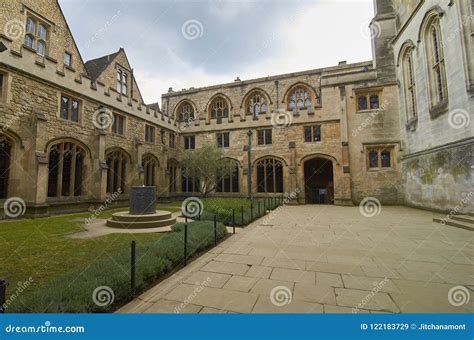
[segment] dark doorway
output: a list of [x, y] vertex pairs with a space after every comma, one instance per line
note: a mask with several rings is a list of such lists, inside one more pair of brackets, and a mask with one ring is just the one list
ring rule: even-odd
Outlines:
[[334, 193], [333, 170], [333, 165], [331, 160], [319, 158], [315, 158], [305, 162], [304, 165], [305, 187], [305, 197], [306, 203], [313, 204], [334, 204]]

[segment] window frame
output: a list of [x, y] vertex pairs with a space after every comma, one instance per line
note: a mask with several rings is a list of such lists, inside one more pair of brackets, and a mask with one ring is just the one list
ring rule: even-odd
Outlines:
[[[28, 13], [25, 24], [25, 33], [23, 41], [23, 45], [35, 51], [39, 56], [44, 57], [48, 56], [49, 44], [50, 33], [51, 25], [50, 25], [36, 16]], [[34, 24], [34, 33], [28, 29], [28, 23], [31, 22]], [[43, 53], [39, 53], [39, 48], [40, 44], [44, 45], [44, 49]], [[28, 44], [26, 42], [27, 37], [31, 39], [31, 46]], [[44, 36], [39, 34], [42, 27], [44, 30]]]
[[[357, 113], [365, 112], [369, 112], [376, 111], [380, 109], [382, 105], [382, 90], [372, 90], [368, 91], [360, 91], [356, 92], [355, 97], [355, 103], [356, 107], [355, 110]], [[374, 96], [378, 96], [378, 107], [376, 108], [372, 108], [371, 98]], [[367, 108], [363, 109], [360, 108], [359, 103], [359, 98], [365, 98], [367, 106]]]
[[154, 126], [147, 124], [145, 124], [145, 142], [148, 144], [155, 144], [156, 138], [155, 139], [156, 134], [156, 130]]
[[413, 121], [418, 118], [417, 102], [416, 89], [416, 82], [414, 68], [414, 61], [413, 57], [414, 47], [408, 47], [403, 56], [402, 63], [402, 68], [404, 84], [404, 95], [406, 114], [406, 119], [408, 123]]
[[[304, 132], [303, 136], [305, 144], [306, 143], [321, 143], [322, 141], [322, 126], [318, 124], [317, 125], [313, 125], [305, 126], [303, 128]], [[306, 136], [307, 129], [310, 129], [311, 135], [311, 140], [309, 141], [307, 140]], [[319, 135], [319, 139], [316, 139], [315, 141], [315, 135]], [[315, 133], [315, 129], [316, 129], [318, 133]]]
[[[366, 161], [366, 168], [368, 172], [389, 171], [395, 171], [397, 167], [396, 164], [396, 149], [395, 144], [386, 144], [382, 145], [368, 145], [365, 147]], [[389, 160], [390, 166], [384, 166], [383, 159], [382, 155], [387, 152], [390, 154]], [[377, 159], [377, 166], [371, 166], [371, 154], [376, 153]]]
[[[266, 128], [262, 129], [258, 129], [257, 132], [257, 145], [272, 145], [273, 143], [273, 135], [272, 130], [274, 129], [269, 128]], [[268, 137], [270, 140], [270, 142], [267, 141]], [[262, 140], [263, 142], [261, 143], [260, 141]], [[262, 136], [259, 135], [263, 134], [262, 135]], [[269, 134], [269, 138], [268, 136]]]
[[[447, 82], [446, 63], [443, 45], [443, 38], [440, 19], [439, 15], [437, 15], [431, 19], [425, 29], [425, 58], [428, 70], [428, 86], [430, 98], [430, 113], [435, 116], [443, 112], [449, 102], [449, 96]], [[436, 32], [436, 37], [432, 34]]]
[[[72, 54], [66, 51], [64, 53], [63, 60], [64, 66], [71, 68], [72, 66]], [[66, 63], [66, 57], [67, 55], [69, 59], [69, 63]]]
[[187, 136], [183, 136], [184, 149], [187, 150], [194, 150], [196, 147], [196, 135], [185, 135]]
[[[230, 132], [218, 132], [220, 133], [216, 133], [216, 137], [217, 147], [220, 148], [229, 148], [230, 146]], [[220, 142], [219, 140], [220, 138]]]
[[[113, 116], [114, 118], [110, 128], [112, 134], [117, 136], [124, 137], [126, 136], [127, 128], [127, 123], [126, 116], [115, 112], [113, 112]], [[122, 132], [118, 131], [120, 127], [119, 123], [122, 119], [123, 121], [123, 130]]]
[[[59, 114], [58, 116], [61, 120], [70, 122], [72, 123], [81, 124], [82, 116], [82, 101], [76, 97], [68, 95], [69, 94], [64, 93], [60, 93], [59, 102]], [[67, 98], [68, 99], [67, 110], [67, 117], [63, 117], [62, 114], [62, 110], [63, 98]], [[73, 120], [72, 117], [73, 112], [72, 109], [73, 102], [77, 102], [78, 106], [77, 111], [77, 120]]]
[[117, 80], [116, 78], [117, 84], [117, 91], [122, 97], [122, 95], [128, 97], [129, 90], [128, 81], [128, 73], [124, 70], [121, 68], [117, 68]]

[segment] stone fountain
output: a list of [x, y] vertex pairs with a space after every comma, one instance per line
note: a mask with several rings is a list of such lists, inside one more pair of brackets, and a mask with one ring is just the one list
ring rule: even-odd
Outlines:
[[156, 210], [156, 187], [152, 186], [142, 186], [138, 187], [131, 187], [130, 192], [130, 205], [129, 212], [122, 212], [114, 213], [111, 219], [107, 220], [107, 226], [117, 228], [136, 229], [159, 228], [161, 227], [169, 229], [170, 226], [176, 223], [176, 218], [172, 216], [172, 213], [167, 211]]

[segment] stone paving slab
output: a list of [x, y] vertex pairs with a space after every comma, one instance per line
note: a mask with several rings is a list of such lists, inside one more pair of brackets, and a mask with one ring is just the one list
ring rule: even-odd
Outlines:
[[[354, 308], [360, 313], [474, 313], [474, 234], [468, 231], [432, 223], [432, 213], [406, 207], [384, 206], [380, 214], [372, 218], [362, 217], [358, 207], [312, 206], [288, 206], [276, 214], [269, 225], [263, 226], [260, 220], [239, 231], [208, 252], [122, 308], [117, 312], [144, 313], [180, 312], [206, 313], [352, 313]], [[467, 302], [457, 307], [450, 303], [448, 297], [452, 289], [461, 287], [468, 290]], [[275, 304], [275, 296], [282, 292], [290, 297], [282, 306]]]
[[181, 284], [172, 291], [166, 296], [166, 299], [177, 301], [184, 301], [188, 300], [197, 305], [223, 310], [227, 310], [239, 313], [250, 313], [252, 310], [258, 296], [254, 294], [245, 293], [228, 290], [209, 287], [204, 287], [201, 291], [197, 292], [196, 291], [200, 286]]
[[334, 288], [329, 286], [311, 284], [301, 283], [295, 283], [294, 295], [295, 299], [323, 304], [329, 304], [336, 305], [336, 300], [334, 290]]

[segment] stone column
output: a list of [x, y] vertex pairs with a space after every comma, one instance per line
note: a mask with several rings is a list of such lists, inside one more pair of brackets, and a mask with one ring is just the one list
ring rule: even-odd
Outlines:
[[137, 137], [134, 141], [135, 151], [133, 155], [132, 156], [132, 162], [131, 166], [132, 170], [131, 186], [140, 186], [144, 184], [144, 170], [142, 165], [143, 145], [143, 144]]
[[48, 156], [45, 149], [48, 140], [47, 131], [47, 118], [45, 114], [41, 112], [37, 112], [33, 115], [34, 123], [34, 134], [33, 138], [35, 138], [34, 143], [35, 156], [32, 162], [32, 169], [37, 169], [36, 174], [34, 189], [35, 194], [33, 199], [35, 204], [38, 206], [45, 205], [47, 198], [48, 174]]
[[[294, 142], [289, 142], [290, 155], [290, 159], [288, 171], [288, 183], [287, 190], [288, 194], [290, 194], [295, 193], [298, 187], [297, 167], [296, 160], [296, 142], [292, 141]], [[297, 199], [293, 200], [289, 203], [295, 203], [299, 202], [299, 194], [296, 195]]]
[[[346, 86], [339, 86], [341, 101], [340, 129], [341, 137], [341, 166], [337, 167], [333, 164], [335, 170], [340, 172], [339, 180], [337, 184], [339, 188], [338, 192], [341, 194], [336, 200], [335, 196], [335, 204], [342, 205], [352, 205], [351, 194], [351, 172], [350, 165], [348, 120], [347, 114], [350, 110], [349, 106], [350, 104], [346, 94], [351, 90]], [[334, 176], [335, 186], [336, 188], [336, 176]]]
[[101, 129], [96, 129], [96, 136], [93, 150], [92, 161], [92, 170], [94, 174], [93, 179], [91, 184], [92, 186], [91, 191], [94, 198], [102, 202], [106, 199], [107, 183], [107, 175], [108, 167], [107, 167], [105, 150], [106, 146], [106, 131]]

